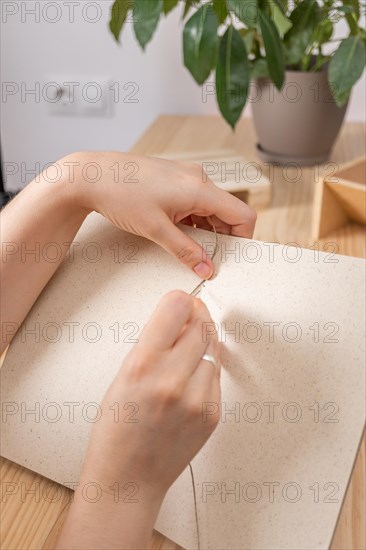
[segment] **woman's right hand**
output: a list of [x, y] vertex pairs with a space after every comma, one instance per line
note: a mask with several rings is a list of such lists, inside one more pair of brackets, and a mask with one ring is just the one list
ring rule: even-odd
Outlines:
[[[212, 433], [219, 419], [219, 413], [203, 415], [205, 403], [220, 404], [220, 368], [201, 358], [205, 352], [216, 358], [220, 366], [220, 347], [218, 339], [207, 327], [213, 323], [207, 308], [201, 300], [179, 291], [174, 291], [164, 297], [142, 332], [139, 341], [127, 356], [117, 376], [111, 385], [102, 403], [103, 415], [93, 430], [85, 467], [90, 476], [112, 483], [118, 481], [122, 473], [137, 481], [143, 487], [163, 496], [170, 486], [197, 453]], [[133, 403], [136, 411], [134, 418], [136, 422], [115, 422], [111, 407], [119, 402], [122, 420], [127, 414], [122, 407], [127, 403]]]
[[[220, 344], [212, 329], [213, 322], [204, 302], [181, 291], [173, 291], [163, 298], [142, 332], [139, 341], [125, 359], [119, 372], [109, 388], [102, 403], [102, 417], [94, 425], [80, 484], [57, 548], [148, 548], [153, 527], [161, 504], [168, 489], [212, 434], [220, 418]], [[103, 498], [92, 505], [83, 499], [83, 488], [89, 483], [96, 484], [104, 489]], [[134, 503], [125, 502], [123, 489], [131, 486], [136, 488]], [[132, 403], [136, 413], [131, 421], [126, 420], [126, 404]], [[201, 357], [206, 353], [217, 359], [217, 366]], [[121, 489], [121, 498], [116, 500], [116, 487]], [[120, 418], [116, 421], [115, 412], [118, 403]], [[204, 414], [206, 404], [210, 404], [210, 414]]]

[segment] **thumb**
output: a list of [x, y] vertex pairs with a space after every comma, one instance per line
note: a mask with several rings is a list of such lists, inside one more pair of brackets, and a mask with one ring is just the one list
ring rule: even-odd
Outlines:
[[203, 279], [208, 279], [214, 274], [214, 266], [209, 256], [199, 244], [188, 236], [169, 219], [160, 224], [159, 234], [154, 236], [153, 240], [168, 252], [175, 256], [181, 262], [194, 271], [197, 275]]

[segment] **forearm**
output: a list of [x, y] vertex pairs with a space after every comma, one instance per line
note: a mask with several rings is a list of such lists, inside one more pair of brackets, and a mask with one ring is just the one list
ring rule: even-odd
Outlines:
[[45, 286], [60, 265], [89, 210], [82, 208], [74, 199], [73, 190], [78, 182], [70, 183], [64, 165], [58, 164], [64, 169], [57, 182], [51, 184], [42, 174], [28, 185], [1, 213], [1, 352], [9, 344], [17, 328], [22, 322]]

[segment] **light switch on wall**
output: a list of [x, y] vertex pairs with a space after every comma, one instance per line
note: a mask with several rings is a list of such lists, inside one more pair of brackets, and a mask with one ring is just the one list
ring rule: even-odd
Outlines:
[[47, 100], [49, 106], [48, 110], [50, 115], [83, 116], [91, 116], [106, 117], [111, 116], [113, 109], [113, 101], [112, 82], [110, 77], [94, 75], [89, 76], [87, 75], [80, 76], [72, 75], [48, 75], [43, 87], [43, 95]]

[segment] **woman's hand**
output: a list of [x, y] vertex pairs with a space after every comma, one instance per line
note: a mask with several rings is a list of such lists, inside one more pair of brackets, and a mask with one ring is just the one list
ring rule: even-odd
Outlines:
[[[169, 487], [185, 468], [209, 437], [218, 423], [220, 412], [220, 350], [217, 336], [203, 337], [205, 323], [213, 323], [208, 310], [201, 301], [177, 290], [170, 293], [163, 298], [141, 335], [140, 341], [127, 356], [119, 373], [107, 392], [102, 404], [102, 416], [94, 426], [79, 488], [57, 548], [148, 548], [152, 529], [162, 501]], [[99, 503], [89, 504], [82, 497], [83, 487], [94, 482], [105, 491]], [[134, 422], [127, 422], [124, 406], [131, 402], [135, 408]], [[124, 487], [135, 487], [134, 502], [126, 502]], [[204, 413], [205, 403], [217, 404], [216, 412], [206, 417]], [[205, 352], [217, 359], [217, 367], [202, 358]], [[116, 502], [116, 488], [120, 488], [120, 499]], [[121, 416], [115, 418], [118, 404]]]
[[[90, 211], [98, 211], [120, 228], [155, 241], [204, 279], [210, 278], [214, 272], [212, 262], [200, 245], [184, 233], [176, 224], [180, 222], [209, 229], [211, 216], [217, 231], [244, 237], [252, 237], [256, 215], [246, 204], [228, 193], [221, 190], [208, 180], [200, 167], [194, 164], [170, 161], [114, 152], [94, 153], [77, 153], [67, 156], [50, 166], [22, 190], [1, 213], [2, 222], [1, 233], [2, 244], [1, 255], [1, 288], [7, 288], [2, 294], [0, 315], [3, 321], [1, 335], [0, 352], [6, 348], [46, 284], [57, 270], [82, 223]], [[51, 242], [61, 252], [53, 262], [48, 261], [46, 251]]]
[[[155, 495], [163, 496], [169, 487], [200, 449], [214, 429], [219, 419], [217, 414], [203, 419], [203, 403], [220, 403], [220, 350], [217, 336], [206, 336], [205, 327], [213, 322], [207, 309], [202, 301], [180, 291], [175, 291], [166, 295], [161, 301], [149, 322], [144, 328], [139, 341], [127, 356], [119, 373], [109, 389], [102, 404], [103, 413], [100, 421], [95, 424], [86, 465], [87, 473], [107, 482], [123, 481], [126, 474]], [[135, 403], [134, 422], [122, 422], [127, 413], [122, 409], [125, 403]], [[201, 358], [205, 352], [218, 359], [218, 367]], [[114, 407], [115, 402], [121, 404], [121, 420], [117, 422]]]
[[99, 212], [119, 227], [129, 232], [149, 238], [175, 256], [204, 279], [210, 278], [214, 272], [211, 260], [200, 246], [192, 239], [184, 234], [175, 224], [181, 222], [207, 229], [213, 228], [207, 219], [210, 215], [218, 232], [252, 239], [256, 217], [255, 212], [239, 199], [220, 189], [211, 182], [198, 164], [187, 163], [113, 152], [79, 153], [65, 158], [61, 162], [74, 163], [77, 186], [77, 199], [82, 206]]

